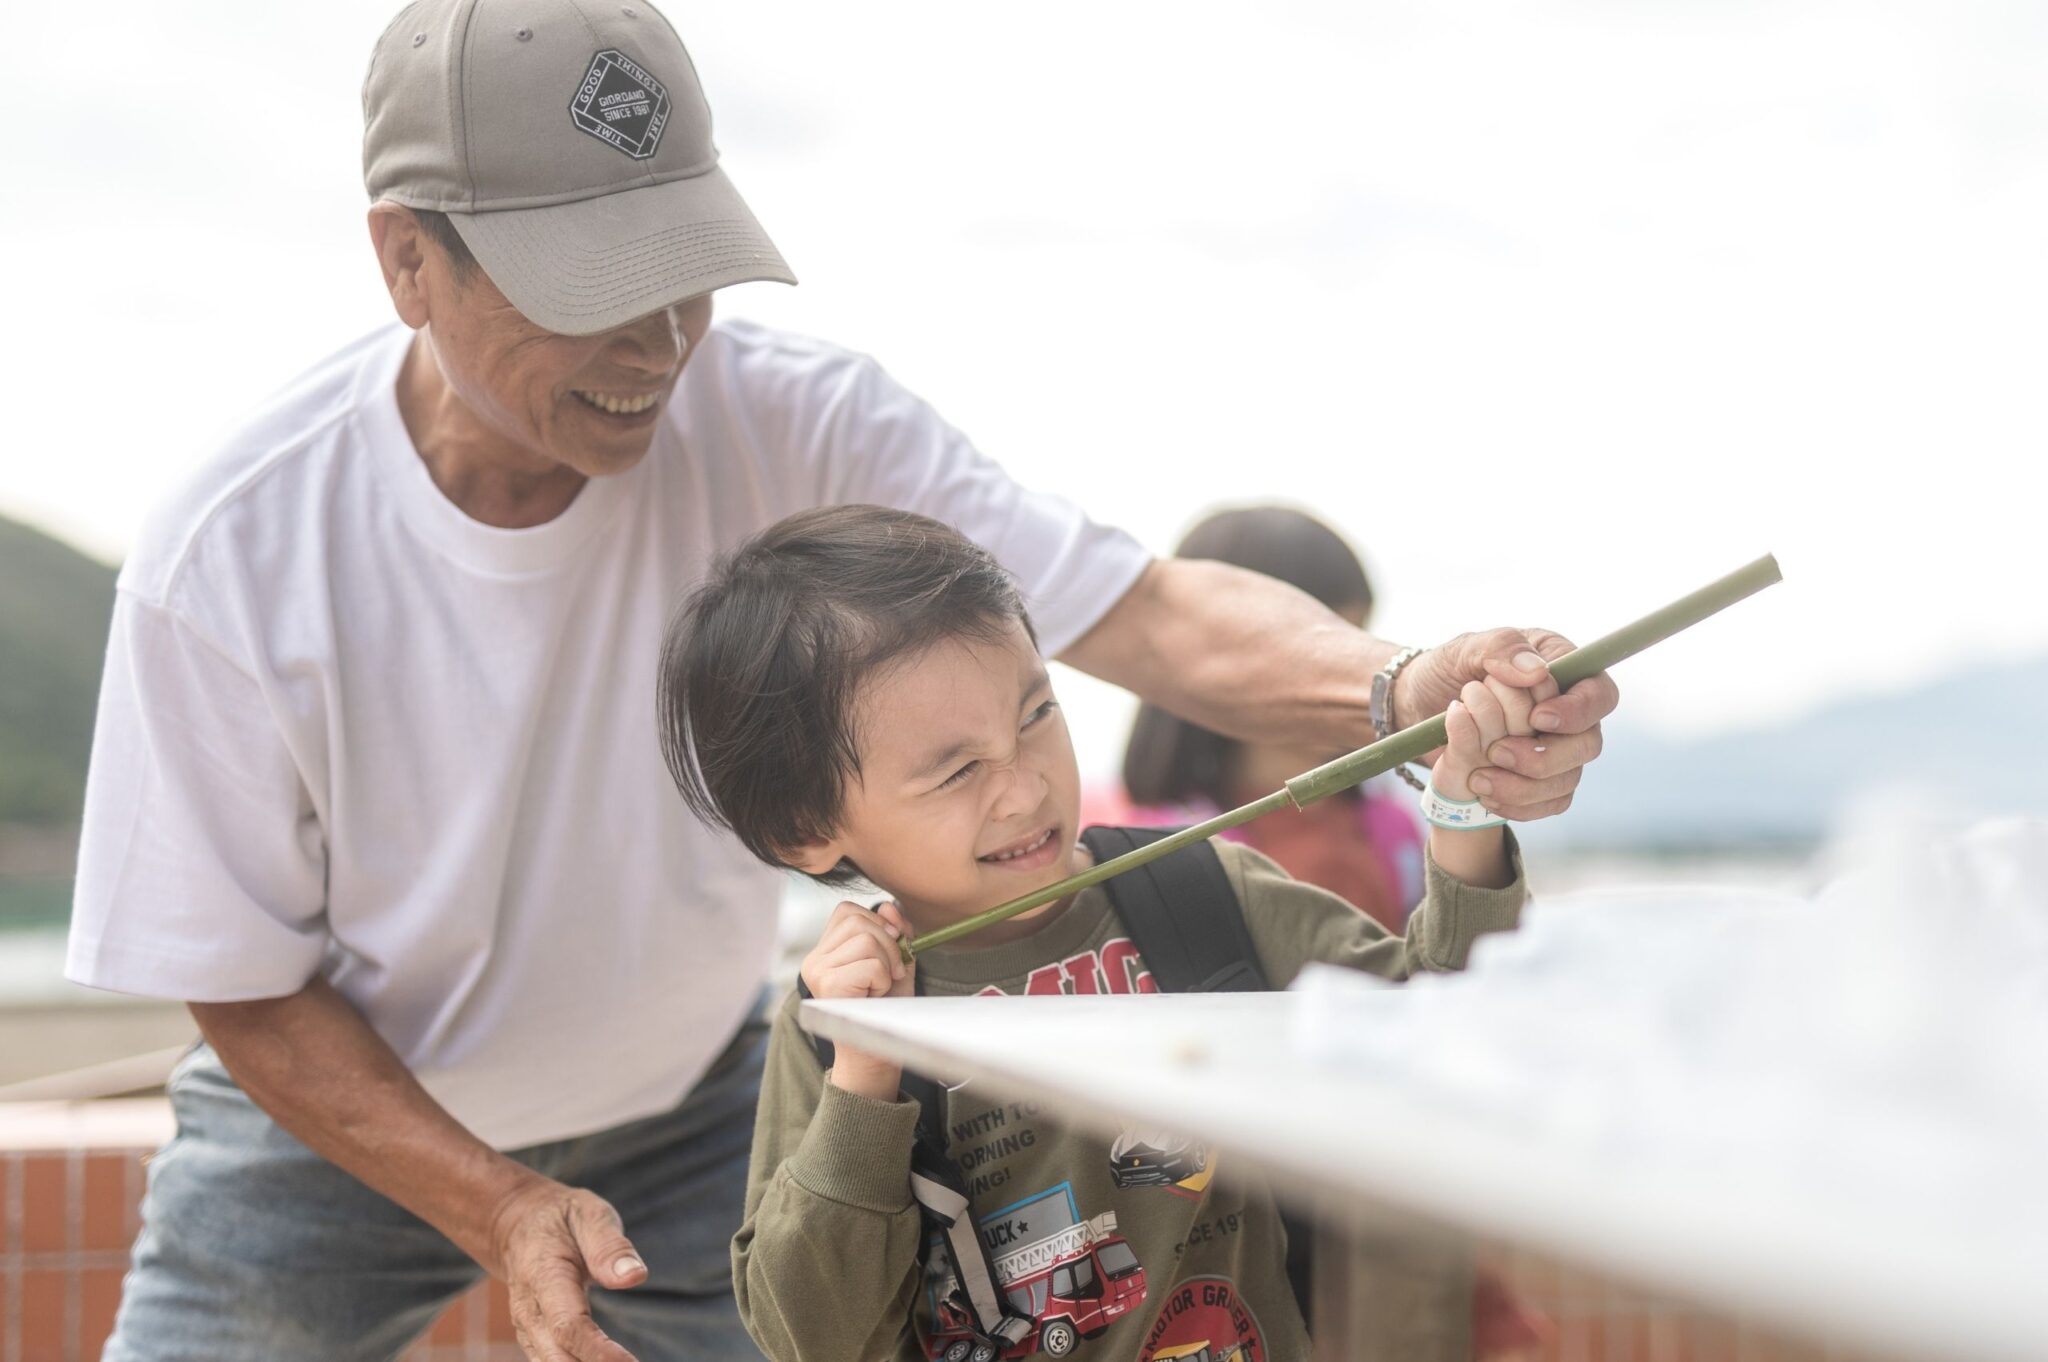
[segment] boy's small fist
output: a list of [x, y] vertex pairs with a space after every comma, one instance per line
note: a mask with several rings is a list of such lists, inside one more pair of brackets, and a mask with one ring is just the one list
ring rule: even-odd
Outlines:
[[913, 990], [914, 977], [911, 966], [904, 962], [897, 942], [912, 935], [912, 930], [893, 903], [885, 903], [874, 911], [849, 901], [836, 906], [818, 943], [801, 963], [800, 975], [813, 998], [842, 998], [909, 995]]
[[[800, 975], [813, 998], [824, 999], [911, 995], [914, 991], [914, 966], [904, 963], [898, 943], [912, 935], [912, 929], [892, 902], [871, 910], [849, 901], [836, 906], [818, 943], [801, 964]], [[840, 1088], [883, 1101], [896, 1099], [901, 1070], [890, 1061], [840, 1044], [829, 1080]]]
[[1528, 688], [1517, 687], [1490, 676], [1484, 680], [1467, 682], [1445, 712], [1447, 744], [1432, 768], [1432, 781], [1438, 793], [1446, 799], [1461, 801], [1474, 798], [1470, 777], [1491, 764], [1486, 751], [1504, 736], [1530, 736], [1534, 731], [1530, 716], [1540, 698]]

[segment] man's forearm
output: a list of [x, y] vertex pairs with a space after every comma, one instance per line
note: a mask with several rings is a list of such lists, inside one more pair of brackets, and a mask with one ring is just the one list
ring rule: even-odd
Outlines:
[[[1237, 739], [1338, 753], [1373, 742], [1369, 703], [1372, 679], [1396, 651], [1394, 646], [1350, 625], [1292, 586], [1232, 566], [1199, 560], [1171, 559], [1154, 562], [1090, 632], [1060, 655], [1062, 661], [1129, 689], [1185, 719]], [[1559, 696], [1545, 663], [1571, 651], [1570, 641], [1546, 629], [1500, 628], [1455, 636], [1433, 647], [1401, 671], [1390, 706], [1397, 727], [1441, 714], [1466, 684], [1489, 677], [1537, 692], [1533, 735], [1501, 737], [1485, 753], [1490, 765], [1473, 773], [1473, 789], [1489, 810], [1517, 820], [1551, 816], [1567, 808], [1584, 768], [1601, 750], [1600, 721], [1618, 704], [1618, 692], [1606, 674], [1586, 678]]]
[[494, 1272], [493, 1220], [499, 1208], [539, 1176], [481, 1142], [431, 1097], [362, 1015], [324, 980], [317, 980], [286, 998], [227, 1004], [195, 1004], [190, 1008], [202, 1032], [245, 1093], [284, 1128], [312, 1150], [442, 1231], [455, 1243]]
[[1234, 738], [1307, 747], [1351, 748], [1373, 741], [1368, 705], [1373, 677], [1397, 648], [1347, 623], [1304, 592], [1279, 581], [1234, 566], [1202, 560], [1157, 560], [1091, 631], [1061, 654], [1061, 661], [1132, 691], [1185, 719]]

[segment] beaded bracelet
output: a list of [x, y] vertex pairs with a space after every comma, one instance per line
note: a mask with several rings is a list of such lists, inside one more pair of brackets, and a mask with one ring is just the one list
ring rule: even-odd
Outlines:
[[[1403, 667], [1424, 652], [1423, 648], [1411, 646], [1397, 653], [1373, 678], [1369, 706], [1371, 721], [1378, 739], [1383, 740], [1391, 736], [1395, 730], [1393, 710], [1393, 687], [1395, 677]], [[1404, 764], [1394, 768], [1404, 781], [1418, 791], [1425, 789], [1425, 782]]]

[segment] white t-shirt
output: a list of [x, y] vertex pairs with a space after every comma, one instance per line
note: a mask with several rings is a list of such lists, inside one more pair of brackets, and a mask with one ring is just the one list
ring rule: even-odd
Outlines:
[[475, 523], [437, 490], [401, 423], [394, 386], [412, 334], [394, 325], [340, 352], [280, 395], [153, 519], [122, 569], [91, 764], [67, 974], [85, 985], [196, 1002], [286, 996], [322, 973], [359, 1008], [437, 1099], [487, 1142], [506, 1149], [587, 1132], [670, 1108], [718, 1055], [760, 988], [775, 942], [779, 874], [688, 816], [663, 764], [655, 735], [656, 656], [671, 607], [715, 555], [791, 512], [825, 503], [882, 502], [946, 520], [993, 552], [1021, 580], [1048, 655], [1074, 641], [1132, 584], [1149, 559], [1138, 543], [1056, 499], [1023, 490], [868, 358], [748, 323], [720, 323], [692, 355], [647, 459], [627, 474], [590, 481], [560, 518], [527, 530]]

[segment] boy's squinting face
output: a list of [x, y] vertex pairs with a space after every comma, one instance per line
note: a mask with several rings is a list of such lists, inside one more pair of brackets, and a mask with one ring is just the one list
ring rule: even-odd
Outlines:
[[[1072, 744], [1042, 659], [1021, 625], [1012, 622], [1000, 641], [950, 640], [891, 666], [864, 682], [854, 707], [862, 770], [850, 784], [839, 829], [830, 840], [803, 849], [794, 864], [820, 874], [846, 858], [894, 898], [915, 926], [928, 930], [1043, 887], [1074, 872], [1080, 782]], [[1028, 931], [1031, 924], [1019, 919], [1011, 933], [993, 927], [987, 941]]]

